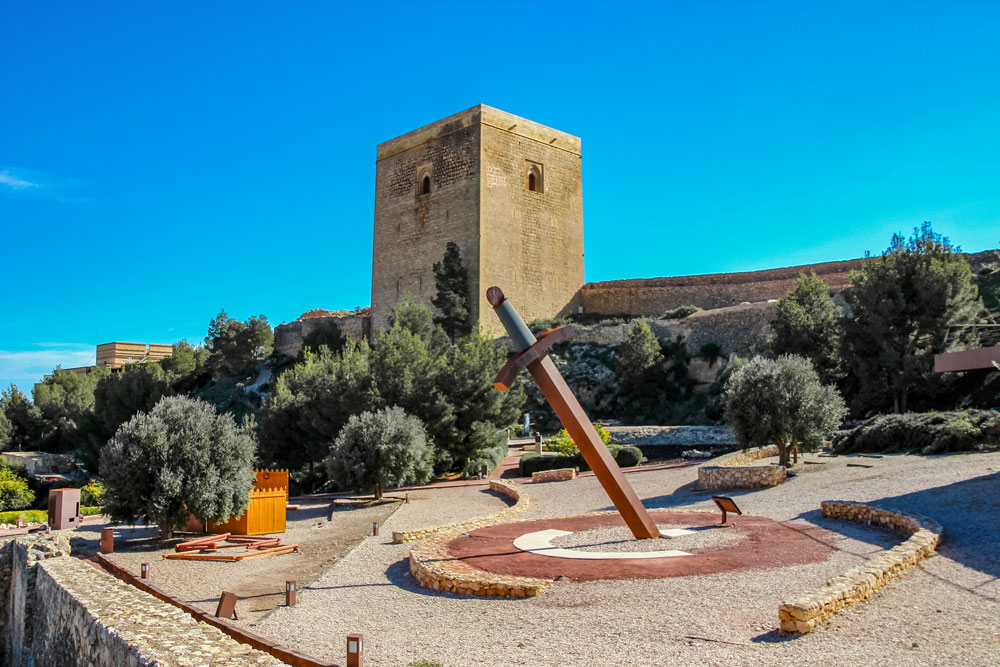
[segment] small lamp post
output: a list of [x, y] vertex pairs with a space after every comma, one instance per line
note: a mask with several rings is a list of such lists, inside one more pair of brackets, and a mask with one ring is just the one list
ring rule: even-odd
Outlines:
[[347, 667], [363, 667], [363, 635], [360, 633], [352, 633], [347, 635]]
[[100, 553], [105, 554], [109, 554], [114, 552], [114, 538], [113, 529], [109, 528], [105, 528], [101, 530], [100, 545]]
[[379, 534], [379, 527], [380, 527], [378, 522], [373, 522], [372, 533], [373, 536], [378, 536]]
[[286, 606], [292, 607], [296, 605], [297, 592], [296, 581], [285, 581], [285, 588]]
[[148, 578], [149, 570], [149, 563], [141, 563], [141, 578], [144, 580]]

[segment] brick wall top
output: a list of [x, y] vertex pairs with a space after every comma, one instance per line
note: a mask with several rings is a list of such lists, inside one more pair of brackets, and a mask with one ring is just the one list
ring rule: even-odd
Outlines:
[[582, 145], [579, 138], [518, 116], [484, 105], [480, 104], [379, 144], [377, 148], [377, 160], [381, 160], [420, 145], [428, 141], [477, 124], [487, 125], [555, 147], [579, 154]]
[[[595, 288], [607, 289], [641, 287], [673, 287], [736, 284], [777, 280], [797, 279], [800, 273], [813, 271], [820, 277], [842, 274], [846, 277], [848, 271], [860, 269], [863, 259], [854, 259], [745, 272], [707, 274], [683, 276], [617, 280], [585, 283], [584, 289]], [[847, 285], [845, 281], [839, 285], [830, 284], [832, 288]]]

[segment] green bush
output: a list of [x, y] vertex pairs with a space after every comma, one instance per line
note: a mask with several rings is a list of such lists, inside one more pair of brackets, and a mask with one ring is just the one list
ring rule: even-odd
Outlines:
[[0, 511], [17, 510], [29, 507], [35, 501], [35, 494], [29, 487], [26, 479], [18, 475], [8, 467], [0, 467]]
[[[23, 523], [44, 523], [48, 521], [48, 515], [46, 510], [23, 510], [19, 511], [12, 511], [0, 512], [0, 523], [15, 524], [19, 515], [22, 519]], [[80, 516], [86, 516], [99, 515], [103, 513], [103, 508], [94, 506], [81, 506], [80, 511]]]
[[81, 488], [81, 504], [84, 506], [103, 506], [104, 485], [99, 481], [91, 479], [90, 482]]
[[864, 452], [918, 452], [922, 454], [934, 454], [974, 450], [980, 445], [1000, 445], [1000, 414], [985, 409], [947, 412], [909, 413], [897, 415], [880, 415], [866, 421], [851, 430], [836, 437], [834, 441], [834, 449], [841, 453]]
[[[562, 468], [579, 468], [582, 472], [590, 469], [581, 453], [577, 452], [572, 454], [558, 454], [554, 456], [542, 456], [535, 452], [525, 452], [520, 459], [519, 474], [523, 477], [528, 477], [537, 472]], [[632, 446], [609, 445], [608, 448], [619, 467], [634, 467], [642, 461], [642, 453], [638, 447]]]
[[691, 305], [686, 305], [684, 306], [680, 306], [667, 311], [662, 315], [662, 319], [682, 319], [691, 315], [704, 309]]
[[47, 521], [47, 511], [43, 510], [24, 510], [20, 511], [12, 511], [0, 512], [0, 523], [15, 524], [19, 515], [24, 523], [43, 523]]
[[[578, 447], [569, 434], [567, 430], [563, 428], [548, 440], [544, 443], [549, 451], [554, 451], [561, 454], [571, 454], [578, 451]], [[595, 424], [594, 427], [602, 442], [606, 445], [610, 444], [611, 440], [610, 434], [602, 424]]]

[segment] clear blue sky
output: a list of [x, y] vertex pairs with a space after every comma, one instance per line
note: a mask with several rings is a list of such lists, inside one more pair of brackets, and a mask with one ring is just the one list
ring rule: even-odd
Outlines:
[[79, 2], [5, 2], [0, 7], [0, 259], [5, 279], [0, 322], [0, 383], [16, 382], [25, 391], [51, 367], [89, 364], [97, 341], [199, 342], [220, 308], [241, 319], [263, 312], [276, 325], [312, 308], [342, 309], [369, 305], [375, 144], [482, 102], [583, 137], [586, 279], [597, 280], [750, 270], [854, 257], [883, 251], [895, 230], [907, 233], [924, 219], [967, 251], [996, 248], [1000, 238], [1000, 3], [842, 3], [589, 3]]

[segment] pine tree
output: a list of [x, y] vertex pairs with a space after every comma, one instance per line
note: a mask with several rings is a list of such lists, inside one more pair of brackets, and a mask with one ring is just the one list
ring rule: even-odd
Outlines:
[[437, 293], [430, 301], [439, 310], [434, 319], [435, 323], [440, 324], [452, 341], [456, 340], [471, 333], [474, 327], [471, 314], [468, 271], [463, 265], [458, 245], [448, 241], [442, 262], [434, 263], [433, 268]]
[[933, 354], [945, 351], [945, 337], [950, 325], [977, 321], [983, 309], [968, 262], [946, 238], [934, 233], [929, 222], [925, 222], [909, 239], [894, 235], [890, 246], [883, 255], [866, 261], [861, 271], [851, 274], [851, 287], [844, 294], [852, 315], [844, 321], [845, 358], [859, 385], [859, 407], [878, 410], [889, 406], [897, 413], [907, 412], [911, 392], [918, 390], [930, 395], [941, 387], [942, 380], [933, 373]]
[[829, 294], [829, 286], [814, 274], [800, 275], [795, 289], [778, 301], [776, 318], [771, 322], [774, 333], [772, 348], [776, 355], [789, 354], [803, 356], [812, 362], [823, 382], [833, 382], [844, 375], [843, 365], [840, 353], [840, 330], [839, 313]]

